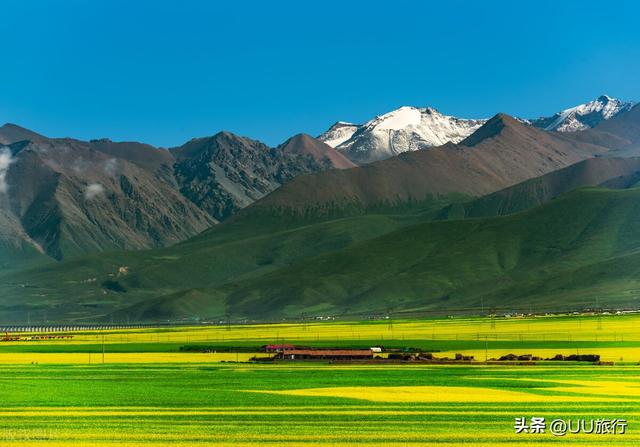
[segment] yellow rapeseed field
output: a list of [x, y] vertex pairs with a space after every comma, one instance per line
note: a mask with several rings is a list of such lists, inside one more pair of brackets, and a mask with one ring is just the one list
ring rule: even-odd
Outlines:
[[478, 387], [450, 386], [389, 386], [387, 387], [340, 387], [301, 389], [296, 390], [276, 391], [270, 393], [297, 396], [333, 397], [360, 399], [375, 402], [384, 402], [397, 403], [401, 402], [426, 403], [528, 403], [591, 402], [615, 402], [621, 399], [616, 396], [607, 396], [607, 387], [593, 387], [586, 391], [579, 386], [555, 388], [550, 391], [582, 393], [602, 392], [602, 394], [585, 396], [558, 394], [539, 394], [508, 390]]
[[53, 353], [0, 353], [0, 364], [86, 364], [109, 363], [196, 363], [219, 362], [245, 362], [257, 355], [264, 358], [265, 353], [197, 353], [163, 352], [117, 353], [105, 353], [104, 357], [101, 353], [70, 353], [57, 352]]
[[[282, 342], [303, 342], [309, 344], [320, 341], [369, 340], [385, 341], [394, 340], [466, 340], [557, 341], [623, 342], [628, 341], [640, 341], [640, 314], [620, 315], [578, 315], [556, 316], [457, 318], [443, 319], [346, 322], [322, 322], [201, 326], [142, 329], [128, 329], [70, 332], [74, 337], [69, 340], [37, 341], [33, 343], [61, 344], [106, 343], [170, 343], [254, 341], [267, 343]], [[21, 344], [25, 342], [3, 342], [3, 345]]]

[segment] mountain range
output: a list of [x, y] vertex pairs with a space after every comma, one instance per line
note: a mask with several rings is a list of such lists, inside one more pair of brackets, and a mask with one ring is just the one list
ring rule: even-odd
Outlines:
[[31, 247], [30, 254], [41, 253], [57, 260], [85, 253], [122, 249], [139, 249], [170, 245], [195, 235], [301, 174], [333, 168], [344, 168], [353, 166], [348, 160], [323, 143], [305, 135], [295, 136], [280, 148], [270, 148], [257, 141], [223, 132], [207, 138], [194, 139], [179, 147], [166, 150], [135, 142], [116, 143], [106, 139], [85, 142], [69, 138], [49, 138], [8, 123], [0, 128], [0, 146], [1, 215], [0, 240], [4, 241], [0, 260], [21, 251], [25, 245]]
[[[177, 148], [163, 149], [137, 143], [49, 138], [11, 124], [0, 127], [0, 321], [14, 320], [46, 311], [49, 318], [61, 321], [84, 319], [145, 320], [213, 319], [232, 314], [237, 318], [266, 319], [307, 315], [378, 312], [392, 308], [399, 312], [442, 312], [471, 309], [482, 295], [489, 305], [518, 307], [531, 296], [542, 309], [585, 307], [596, 294], [611, 305], [633, 306], [640, 237], [633, 228], [640, 174], [640, 108], [604, 96], [591, 103], [556, 114], [554, 125], [499, 114], [487, 120], [465, 120], [445, 116], [430, 108], [402, 108], [359, 126], [339, 122], [317, 139], [300, 133], [275, 148], [226, 132], [190, 141]], [[571, 274], [584, 282], [570, 282]]]
[[[487, 121], [486, 119], [465, 119], [447, 116], [432, 108], [403, 107], [376, 117], [362, 125], [339, 121], [322, 134], [318, 138], [344, 154], [357, 164], [363, 164], [392, 157], [402, 153], [442, 145], [449, 142], [458, 143], [471, 134]], [[633, 106], [633, 102], [626, 102], [603, 95], [594, 100], [556, 113], [551, 116], [522, 121], [547, 131], [572, 132], [593, 128], [601, 122], [610, 119], [623, 112], [630, 110]]]
[[298, 177], [253, 206], [266, 207], [299, 213], [331, 213], [342, 208], [366, 209], [382, 205], [394, 205], [409, 201], [422, 202], [451, 194], [461, 194], [469, 196], [485, 195], [523, 181], [610, 151], [607, 147], [576, 140], [563, 134], [545, 132], [503, 114], [499, 114], [487, 121], [474, 133], [457, 144], [449, 143], [426, 150], [405, 152], [396, 157], [365, 165], [359, 168]]
[[574, 132], [593, 128], [603, 121], [608, 120], [623, 112], [630, 110], [635, 105], [631, 102], [626, 102], [610, 97], [607, 95], [603, 95], [598, 98], [587, 103], [558, 112], [550, 117], [543, 117], [530, 121], [535, 126], [545, 130], [563, 132]]

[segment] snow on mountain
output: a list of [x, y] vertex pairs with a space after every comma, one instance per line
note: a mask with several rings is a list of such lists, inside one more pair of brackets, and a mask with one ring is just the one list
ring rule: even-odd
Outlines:
[[418, 108], [405, 106], [391, 112], [379, 116], [360, 126], [344, 123], [337, 123], [318, 138], [333, 146], [353, 161], [359, 164], [363, 164], [392, 157], [404, 152], [418, 150], [451, 142], [457, 143], [467, 137], [487, 121], [479, 120], [462, 119], [445, 115], [432, 108]]
[[543, 117], [530, 121], [533, 125], [548, 131], [573, 132], [593, 128], [598, 124], [632, 108], [634, 104], [630, 102], [626, 102], [604, 95], [592, 101], [570, 108], [557, 113], [550, 117]]
[[[345, 155], [352, 161], [358, 164], [364, 164], [392, 157], [404, 152], [418, 150], [442, 145], [448, 142], [458, 143], [470, 135], [488, 120], [463, 119], [445, 115], [432, 108], [419, 108], [405, 106], [377, 117], [361, 125], [344, 122], [338, 122], [317, 138]], [[634, 104], [603, 95], [592, 101], [559, 112], [550, 117], [543, 117], [532, 120], [520, 120], [523, 122], [548, 131], [571, 132], [592, 128], [598, 124], [632, 108]]]
[[360, 126], [355, 124], [341, 121], [334, 124], [317, 138], [326, 144], [334, 148], [346, 141], [354, 134], [359, 127]]

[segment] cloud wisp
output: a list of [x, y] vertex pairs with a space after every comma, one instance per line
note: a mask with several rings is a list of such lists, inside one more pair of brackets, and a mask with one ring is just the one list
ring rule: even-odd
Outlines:
[[88, 185], [84, 192], [85, 201], [86, 200], [90, 201], [96, 198], [104, 193], [104, 186], [98, 183], [94, 183]]
[[8, 190], [8, 186], [6, 180], [7, 175], [10, 165], [14, 162], [11, 151], [7, 148], [2, 148], [0, 151], [0, 194], [6, 194]]

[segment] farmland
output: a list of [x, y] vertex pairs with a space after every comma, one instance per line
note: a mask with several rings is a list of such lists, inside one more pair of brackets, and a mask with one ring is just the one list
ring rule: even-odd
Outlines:
[[[513, 428], [514, 416], [524, 416], [577, 418], [590, 417], [627, 417], [630, 429], [624, 435], [576, 435], [563, 438], [578, 443], [589, 440], [591, 445], [609, 445], [613, 436], [618, 444], [637, 445], [640, 439], [635, 429], [640, 403], [638, 392], [621, 396], [619, 390], [587, 386], [599, 383], [632, 383], [638, 379], [636, 368], [626, 367], [527, 368], [418, 366], [238, 365], [159, 365], [140, 365], [3, 367], [1, 380], [3, 404], [1, 427], [5, 445], [21, 445], [26, 441], [41, 445], [154, 445], [219, 444], [313, 445], [317, 444], [354, 445], [363, 442], [372, 445], [431, 444], [436, 441], [482, 445], [525, 441], [547, 443], [555, 439], [551, 434], [515, 434]], [[454, 391], [460, 388], [474, 391], [464, 397]]]
[[197, 359], [192, 353], [178, 352], [184, 346], [207, 348], [212, 352], [201, 356], [203, 361], [220, 360], [237, 360], [235, 356], [219, 357], [222, 353], [240, 352], [240, 360], [249, 359], [244, 354], [257, 352], [262, 345], [273, 343], [289, 343], [327, 347], [368, 347], [378, 345], [393, 348], [411, 347], [434, 352], [469, 352], [483, 362], [487, 353], [491, 357], [508, 352], [523, 353], [536, 351], [546, 357], [559, 353], [568, 354], [597, 352], [603, 354], [603, 360], [608, 361], [636, 363], [640, 361], [640, 314], [621, 315], [583, 315], [541, 316], [513, 318], [497, 317], [450, 318], [411, 320], [335, 321], [293, 323], [195, 326], [74, 332], [71, 339], [6, 342], [0, 342], [0, 363], [12, 363], [20, 354], [28, 363], [45, 360], [55, 363], [55, 356], [65, 354], [83, 354], [78, 357], [80, 363], [87, 363], [91, 353], [94, 361], [102, 355], [104, 344], [105, 360], [136, 359], [123, 354], [154, 353], [165, 357], [157, 360], [166, 362], [173, 355], [180, 355], [176, 360]]
[[[92, 446], [103, 445], [146, 446], [183, 445], [386, 445], [431, 445], [437, 442], [471, 445], [546, 445], [558, 441], [582, 445], [637, 445], [640, 441], [639, 423], [640, 405], [640, 317], [636, 315], [579, 316], [573, 315], [523, 318], [469, 318], [393, 321], [286, 323], [270, 325], [233, 325], [78, 332], [73, 338], [56, 341], [16, 341], [0, 343], [0, 395], [3, 403], [0, 433], [1, 445]], [[247, 362], [264, 343], [285, 342], [317, 346], [358, 346], [413, 347], [440, 353], [470, 352], [476, 355], [477, 363], [461, 365], [434, 365], [415, 363], [365, 364], [352, 363], [298, 362], [260, 364]], [[625, 434], [568, 434], [560, 439], [549, 433], [514, 433], [515, 417], [536, 417], [572, 419], [625, 418], [629, 425]], [[492, 357], [504, 352], [515, 353], [571, 354], [577, 351], [599, 353], [616, 364], [607, 366], [568, 362], [544, 362], [538, 365], [484, 364], [485, 356]], [[206, 352], [180, 349], [185, 347], [206, 348]]]

